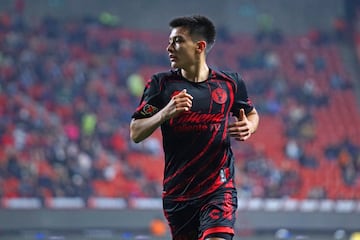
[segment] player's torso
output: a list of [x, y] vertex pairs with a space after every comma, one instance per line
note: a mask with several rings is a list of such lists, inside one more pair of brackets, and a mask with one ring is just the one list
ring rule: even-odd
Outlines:
[[[226, 164], [230, 155], [230, 141], [226, 132], [226, 128], [229, 120], [228, 116], [234, 100], [234, 91], [232, 83], [221, 78], [213, 77], [205, 81], [198, 83], [194, 83], [182, 78], [169, 79], [163, 83], [162, 89], [161, 100], [164, 104], [170, 101], [171, 97], [184, 89], [193, 97], [192, 107], [189, 111], [181, 113], [180, 115], [166, 122], [162, 126], [166, 166], [165, 169], [165, 188], [171, 184], [171, 190], [175, 185], [182, 191], [180, 186], [184, 185], [183, 189], [191, 189], [200, 184], [209, 184], [211, 181], [209, 177], [215, 172], [219, 171]], [[216, 179], [215, 174], [212, 178]]]
[[171, 119], [163, 125], [164, 137], [169, 137], [168, 141], [176, 138], [178, 142], [182, 137], [189, 137], [196, 138], [196, 136], [201, 137], [211, 136], [215, 133], [223, 132], [224, 128], [227, 123], [228, 117], [233, 101], [233, 90], [230, 82], [215, 78], [211, 78], [203, 82], [195, 83], [182, 78], [178, 78], [173, 80], [169, 80], [164, 83], [162, 96], [162, 100], [165, 104], [170, 101], [171, 97], [175, 95], [184, 89], [193, 97], [191, 110], [182, 113], [175, 118]]

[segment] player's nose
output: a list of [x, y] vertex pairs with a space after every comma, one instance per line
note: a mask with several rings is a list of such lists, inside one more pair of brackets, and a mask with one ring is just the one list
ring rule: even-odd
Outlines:
[[171, 43], [169, 43], [166, 48], [166, 51], [170, 53], [171, 52], [173, 52], [174, 48], [173, 49], [173, 44]]

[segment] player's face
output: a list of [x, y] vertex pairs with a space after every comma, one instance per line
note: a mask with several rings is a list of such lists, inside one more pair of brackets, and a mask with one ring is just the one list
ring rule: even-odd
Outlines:
[[197, 51], [196, 53], [197, 46], [197, 42], [193, 41], [189, 33], [189, 30], [183, 27], [176, 27], [178, 28], [173, 28], [170, 34], [169, 39], [169, 43], [167, 47], [168, 54], [170, 59], [171, 67], [175, 68], [179, 68], [186, 69], [195, 63], [197, 58]]

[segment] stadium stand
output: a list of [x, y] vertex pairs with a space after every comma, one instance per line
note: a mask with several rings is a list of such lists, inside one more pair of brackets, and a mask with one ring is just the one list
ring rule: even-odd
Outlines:
[[[129, 87], [129, 76], [137, 73], [145, 82], [153, 73], [169, 69], [165, 49], [167, 33], [107, 26], [95, 21], [61, 21], [55, 18], [44, 18], [37, 26], [29, 26], [17, 16], [2, 12], [0, 20], [0, 145], [0, 197], [4, 199], [24, 197], [46, 199], [54, 197], [80, 197], [86, 201], [92, 197], [161, 197], [162, 166], [161, 138], [158, 132], [149, 140], [137, 145], [131, 143], [128, 137], [128, 126], [131, 115], [140, 98]], [[307, 35], [286, 35], [277, 30], [250, 34], [232, 35], [220, 39], [210, 56], [212, 66], [231, 69], [241, 72], [248, 83], [253, 100], [261, 115], [261, 123], [258, 131], [248, 143], [235, 143], [235, 152], [237, 160], [237, 183], [241, 196], [252, 198], [339, 199], [360, 199], [360, 116], [352, 78], [343, 64], [340, 45], [342, 40], [310, 29]], [[240, 48], [229, 47], [229, 41], [235, 46]]]

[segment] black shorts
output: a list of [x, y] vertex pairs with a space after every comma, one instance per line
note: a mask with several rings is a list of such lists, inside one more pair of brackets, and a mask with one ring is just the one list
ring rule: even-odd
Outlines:
[[163, 199], [164, 214], [168, 221], [172, 233], [173, 239], [180, 238], [180, 236], [189, 236], [185, 239], [197, 239], [201, 240], [206, 238], [208, 236], [217, 236], [216, 233], [220, 236], [229, 236], [229, 240], [234, 234], [234, 228], [237, 206], [237, 193], [235, 188], [223, 188], [201, 199], [188, 201], [176, 201]]

